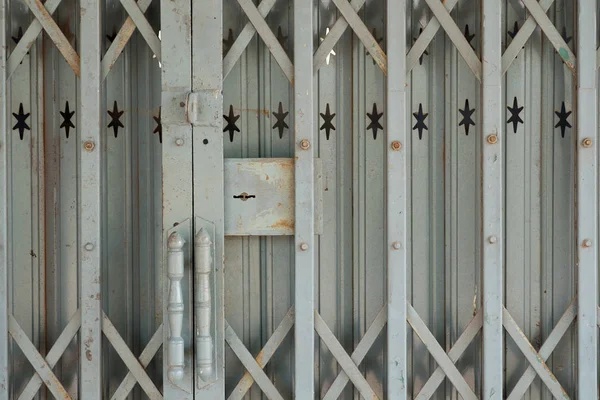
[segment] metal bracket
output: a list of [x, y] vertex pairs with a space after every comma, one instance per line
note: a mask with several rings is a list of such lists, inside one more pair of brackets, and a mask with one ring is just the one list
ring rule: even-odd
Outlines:
[[[225, 235], [240, 236], [260, 235], [264, 236], [293, 235], [295, 231], [294, 184], [294, 158], [262, 158], [260, 159], [225, 159], [224, 166], [225, 200], [225, 214], [224, 229]], [[322, 195], [323, 191], [322, 178], [322, 164], [320, 159], [315, 159], [315, 234], [322, 234]]]
[[222, 103], [219, 89], [214, 89], [210, 90], [204, 90], [196, 92], [192, 92], [188, 93], [186, 101], [186, 111], [187, 121], [194, 126], [207, 126], [218, 127], [221, 120]]

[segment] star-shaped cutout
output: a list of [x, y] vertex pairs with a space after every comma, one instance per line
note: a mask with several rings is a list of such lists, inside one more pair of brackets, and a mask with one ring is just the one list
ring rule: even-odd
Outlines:
[[278, 26], [277, 35], [276, 37], [281, 46], [285, 48], [288, 37], [283, 35], [281, 26]]
[[113, 109], [112, 111], [108, 110], [107, 112], [112, 119], [108, 126], [108, 128], [113, 128], [114, 133], [114, 137], [117, 138], [118, 134], [118, 131], [119, 127], [125, 128], [124, 127], [124, 126], [120, 120], [121, 117], [124, 113], [124, 111], [119, 111], [116, 99], [114, 102]]
[[518, 107], [518, 102], [516, 97], [514, 97], [513, 103], [513, 107], [507, 106], [508, 111], [512, 114], [511, 115], [510, 117], [507, 121], [507, 123], [512, 123], [513, 125], [513, 129], [514, 133], [517, 133], [518, 124], [520, 123], [522, 124], [525, 122], [521, 119], [520, 114], [523, 110], [523, 106]]
[[379, 121], [383, 115], [383, 112], [379, 113], [377, 107], [376, 103], [373, 103], [372, 113], [367, 113], [368, 118], [370, 119], [370, 123], [367, 127], [367, 130], [372, 129], [374, 141], [377, 137], [377, 133], [379, 129], [383, 130], [383, 127]]
[[470, 126], [475, 126], [475, 123], [471, 117], [475, 111], [475, 108], [471, 109], [469, 105], [469, 101], [470, 100], [466, 99], [464, 109], [459, 111], [463, 117], [459, 124], [459, 126], [463, 126], [464, 124], [465, 130], [465, 135], [468, 136]]
[[[12, 36], [12, 39], [16, 46], [17, 45], [18, 45], [21, 40], [23, 36], [23, 31], [22, 27], [19, 27], [17, 32], [17, 36]], [[29, 51], [25, 54], [29, 55], [30, 54]], [[21, 63], [19, 64], [22, 64], [22, 60]]]
[[17, 113], [12, 113], [13, 117], [16, 118], [17, 122], [13, 127], [12, 130], [18, 129], [21, 141], [22, 139], [23, 141], [24, 131], [26, 130], [30, 130], [29, 126], [26, 122], [30, 115], [30, 113], [24, 113], [23, 107], [23, 103], [20, 103], [19, 107], [19, 111], [17, 115]]
[[157, 134], [158, 132], [159, 138], [159, 142], [162, 143], [162, 131], [161, 112], [161, 107], [159, 107], [159, 111], [157, 116], [153, 116], [153, 118], [157, 125], [155, 129], [153, 130], [153, 134]]
[[110, 34], [107, 34], [106, 37], [107, 40], [112, 44], [114, 41], [116, 37], [117, 33], [113, 30], [114, 31]]
[[513, 31], [510, 31], [510, 30], [507, 32], [510, 38], [513, 39], [514, 39], [517, 34], [519, 30], [519, 26], [518, 21], [515, 21], [513, 27]]
[[18, 44], [22, 38], [23, 36], [23, 31], [22, 27], [19, 27], [17, 32], [17, 36], [12, 36], [12, 39], [15, 44]]
[[60, 111], [60, 115], [62, 116], [63, 120], [63, 121], [60, 126], [60, 128], [64, 128], [65, 130], [66, 137], [68, 140], [69, 136], [70, 128], [75, 128], [75, 126], [72, 121], [72, 117], [74, 116], [75, 112], [76, 111], [70, 111], [69, 103], [67, 100], [65, 106], [65, 110], [64, 112]]
[[223, 39], [223, 55], [225, 56], [234, 44], [235, 40], [233, 36], [233, 32], [232, 29], [228, 29], [228, 35], [226, 39]]
[[467, 23], [465, 26], [464, 35], [467, 41], [471, 46], [474, 50], [474, 47], [472, 43], [471, 42], [475, 37], [477, 35], [473, 34], [470, 34], [469, 27], [469, 26]]
[[285, 122], [285, 118], [288, 116], [289, 112], [284, 112], [282, 102], [279, 102], [278, 111], [278, 112], [273, 111], [272, 113], [275, 118], [276, 118], [276, 122], [273, 126], [272, 129], [278, 129], [280, 139], [281, 139], [283, 135], [284, 129], [289, 129], [289, 125]]
[[423, 113], [422, 104], [420, 102], [418, 112], [414, 113], [413, 114], [417, 122], [416, 123], [413, 127], [413, 130], [417, 129], [418, 130], [419, 140], [423, 139], [422, 138], [423, 129], [428, 130], [428, 128], [426, 124], [425, 125], [425, 121], [428, 115], [428, 113]]
[[[423, 59], [425, 55], [429, 55], [429, 54], [426, 47], [426, 49], [423, 52], [419, 58], [419, 64], [422, 65]], [[423, 30], [423, 28], [420, 28], [419, 33], [419, 37]], [[417, 38], [413, 38], [413, 43], [416, 42]]]
[[[377, 41], [377, 43], [381, 45], [384, 38], [382, 37], [378, 38], [376, 28], [373, 28], [372, 31], [373, 38]], [[365, 48], [365, 54], [367, 57], [371, 56], [371, 53], [367, 50]], [[376, 63], [375, 59], [372, 60], [374, 66]]]
[[[336, 52], [332, 49], [326, 57], [326, 64], [329, 65], [331, 56], [335, 56], [336, 54]], [[325, 36], [327, 36], [328, 35], [330, 30], [327, 26]], [[323, 42], [324, 40], [323, 36], [322, 38], [321, 36], [320, 41]]]
[[320, 112], [320, 116], [323, 118], [324, 122], [320, 128], [320, 130], [321, 130], [325, 129], [326, 137], [327, 140], [329, 140], [331, 130], [336, 130], [335, 126], [331, 123], [336, 114], [334, 113], [330, 113], [330, 106], [328, 102], [326, 105], [326, 110], [325, 114]]
[[572, 127], [570, 123], [568, 121], [568, 117], [571, 115], [572, 111], [566, 111], [564, 100], [562, 103], [560, 113], [559, 111], [555, 111], [556, 116], [560, 119], [559, 120], [558, 122], [555, 126], [555, 128], [560, 127], [561, 131], [561, 135], [564, 139], [566, 128], [570, 128]]
[[[514, 39], [518, 32], [520, 28], [519, 27], [518, 21], [515, 21], [513, 27], [513, 31], [510, 31], [510, 30], [507, 32], [510, 38], [513, 39]], [[524, 46], [523, 47], [524, 49]]]
[[231, 104], [229, 110], [229, 115], [223, 115], [224, 118], [227, 122], [227, 124], [223, 130], [223, 132], [229, 131], [230, 142], [233, 142], [235, 132], [240, 132], [240, 130], [236, 125], [236, 121], [239, 119], [240, 115], [235, 116], [234, 112], [233, 107]]
[[568, 36], [567, 37], [567, 33], [566, 26], [563, 26], [561, 36], [567, 44], [572, 40], [572, 37]]

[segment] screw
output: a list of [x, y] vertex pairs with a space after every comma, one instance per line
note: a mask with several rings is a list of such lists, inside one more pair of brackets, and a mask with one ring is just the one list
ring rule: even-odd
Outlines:
[[394, 250], [398, 250], [402, 247], [401, 246], [400, 242], [397, 241], [392, 243], [392, 247]]
[[583, 147], [590, 148], [592, 145], [592, 139], [590, 138], [584, 138], [582, 142]]
[[307, 251], [309, 247], [310, 246], [306, 243], [301, 243], [300, 245], [300, 249], [303, 251]]
[[185, 141], [181, 138], [177, 138], [175, 142], [176, 145], [180, 147], [183, 146], [184, 142]]
[[585, 239], [583, 242], [583, 247], [588, 248], [592, 246], [592, 241], [589, 239]]
[[88, 152], [92, 152], [95, 147], [95, 145], [93, 141], [92, 141], [89, 140], [84, 142], [84, 149]]
[[393, 141], [391, 145], [392, 150], [397, 151], [401, 150], [402, 146], [400, 142], [398, 141]]
[[308, 150], [310, 147], [310, 141], [306, 139], [302, 139], [304, 140], [301, 140], [300, 145], [301, 149], [306, 150]]
[[88, 242], [88, 243], [85, 244], [84, 249], [88, 251], [92, 251], [94, 249], [94, 245], [93, 244]]
[[488, 240], [490, 244], [494, 244], [498, 241], [497, 240], [496, 236], [493, 235], [489, 237]]
[[498, 138], [496, 134], [492, 134], [487, 136], [487, 142], [490, 144], [496, 144], [498, 140]]

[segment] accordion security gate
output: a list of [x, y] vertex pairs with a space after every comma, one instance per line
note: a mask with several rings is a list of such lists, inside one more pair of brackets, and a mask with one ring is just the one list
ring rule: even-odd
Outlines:
[[598, 398], [598, 217], [597, 130], [598, 6], [595, 0], [397, 0], [225, 0], [46, 0], [1, 0], [0, 11], [0, 255], [0, 398], [144, 398], [191, 399], [432, 398], [495, 399]]

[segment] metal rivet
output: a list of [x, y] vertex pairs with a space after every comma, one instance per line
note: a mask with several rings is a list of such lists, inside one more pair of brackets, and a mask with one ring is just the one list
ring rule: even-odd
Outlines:
[[583, 242], [583, 247], [587, 248], [592, 247], [592, 241], [589, 239], [585, 239]]
[[93, 141], [89, 141], [89, 140], [84, 142], [84, 149], [89, 152], [93, 151], [93, 150], [95, 147], [95, 145]]
[[582, 142], [583, 147], [589, 148], [592, 146], [592, 142], [593, 143], [591, 138], [584, 138]]
[[398, 250], [402, 247], [401, 246], [400, 242], [397, 241], [392, 243], [392, 247], [393, 249]]
[[487, 136], [487, 142], [490, 144], [496, 144], [498, 140], [498, 138], [496, 134], [492, 134]]
[[88, 251], [92, 251], [94, 249], [94, 245], [93, 244], [88, 242], [88, 243], [85, 244], [84, 249]]
[[301, 243], [300, 245], [300, 249], [303, 251], [307, 251], [309, 247], [307, 243]]
[[301, 149], [306, 150], [308, 150], [310, 147], [310, 141], [306, 139], [302, 139], [304, 140], [301, 140], [300, 145]]
[[393, 141], [391, 145], [392, 150], [397, 151], [401, 150], [402, 146], [400, 142], [398, 141]]
[[488, 238], [488, 242], [491, 244], [495, 244], [497, 241], [497, 240], [496, 236], [493, 235]]
[[185, 141], [181, 138], [177, 138], [175, 142], [176, 145], [180, 147], [183, 146], [184, 142]]
[[180, 107], [183, 107], [181, 108], [185, 107], [185, 102], [180, 102]]

